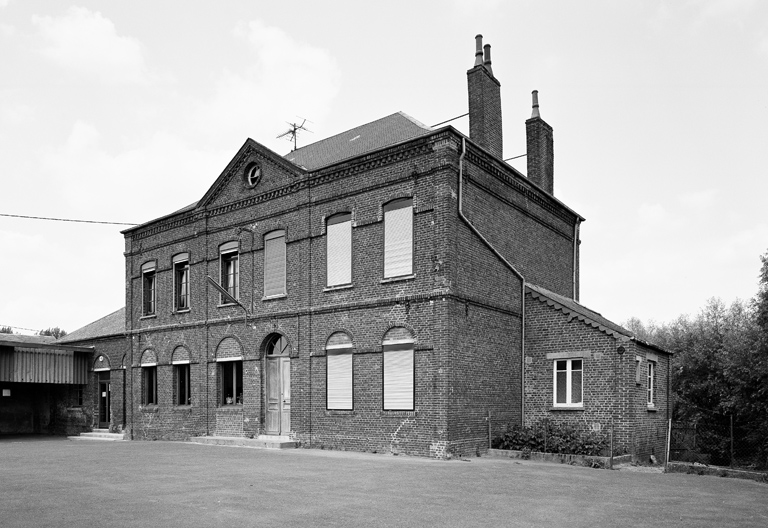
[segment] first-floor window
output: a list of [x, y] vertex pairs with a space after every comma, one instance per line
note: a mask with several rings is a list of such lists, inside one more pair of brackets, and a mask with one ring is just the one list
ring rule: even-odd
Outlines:
[[413, 343], [396, 346], [384, 347], [383, 356], [383, 410], [414, 410], [414, 354]]
[[190, 380], [191, 382], [190, 373], [190, 364], [179, 364], [174, 367], [176, 371], [176, 405], [190, 405], [191, 403]]
[[154, 261], [143, 265], [142, 268], [142, 315], [145, 316], [154, 315], [156, 310], [156, 274]]
[[554, 406], [559, 407], [583, 407], [583, 359], [564, 359], [554, 361]]
[[648, 365], [647, 372], [647, 405], [651, 407], [655, 406], [655, 396], [656, 374], [656, 364], [652, 361], [648, 361], [647, 364]]
[[155, 405], [158, 403], [157, 396], [157, 366], [142, 367], [143, 387], [143, 403], [146, 405]]
[[227, 361], [220, 363], [222, 395], [221, 405], [243, 404], [243, 365], [242, 361]]
[[173, 260], [174, 278], [174, 309], [177, 311], [188, 310], [190, 307], [190, 291], [189, 276], [190, 270], [188, 253], [185, 253], [174, 256]]

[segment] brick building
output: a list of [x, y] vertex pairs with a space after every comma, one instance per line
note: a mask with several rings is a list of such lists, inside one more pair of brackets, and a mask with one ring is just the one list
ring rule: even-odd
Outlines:
[[662, 456], [668, 397], [668, 355], [579, 304], [579, 215], [554, 196], [553, 129], [541, 118], [535, 91], [532, 116], [527, 122], [528, 177], [503, 161], [500, 83], [493, 75], [489, 48], [478, 35], [474, 66], [468, 71], [470, 137], [449, 126], [430, 128], [399, 112], [281, 156], [249, 138], [199, 202], [125, 231], [126, 301], [124, 328], [68, 335], [68, 343], [92, 344], [104, 366], [93, 375], [93, 382], [117, 384], [122, 399], [112, 398], [111, 428], [127, 430], [133, 439], [187, 439], [193, 437], [288, 437], [307, 446], [435, 456], [474, 454], [487, 449], [489, 432], [496, 435], [511, 423], [528, 423], [542, 418], [616, 425], [616, 446], [639, 457]]

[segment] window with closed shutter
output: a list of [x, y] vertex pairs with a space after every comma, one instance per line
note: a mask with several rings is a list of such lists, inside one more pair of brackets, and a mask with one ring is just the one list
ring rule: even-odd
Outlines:
[[384, 278], [411, 275], [413, 272], [413, 202], [411, 198], [406, 198], [393, 201], [384, 206]]
[[327, 286], [333, 286], [349, 284], [352, 282], [351, 276], [352, 240], [351, 214], [347, 213], [341, 213], [328, 218], [326, 232], [327, 254]]
[[384, 389], [384, 410], [414, 410], [414, 352], [411, 345], [403, 349], [385, 349], [383, 353], [384, 371], [383, 375]]
[[327, 409], [332, 410], [353, 410], [353, 356], [351, 348], [334, 350], [328, 350], [326, 355], [327, 363]]
[[286, 294], [286, 254], [285, 231], [279, 230], [267, 234], [264, 238], [265, 251], [264, 254], [264, 297], [268, 297]]

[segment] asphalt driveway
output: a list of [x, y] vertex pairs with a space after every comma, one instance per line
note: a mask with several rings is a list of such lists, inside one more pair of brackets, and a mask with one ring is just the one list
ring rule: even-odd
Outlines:
[[169, 442], [75, 442], [60, 438], [0, 439], [0, 524], [3, 528], [61, 526], [329, 526], [481, 526], [612, 527], [617, 526], [768, 527], [768, 485], [751, 481], [681, 474], [635, 473], [489, 458], [443, 461], [385, 455], [305, 450], [278, 451]]

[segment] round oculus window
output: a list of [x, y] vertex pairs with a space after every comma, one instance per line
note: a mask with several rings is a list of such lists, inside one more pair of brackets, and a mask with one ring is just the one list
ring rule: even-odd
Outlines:
[[262, 176], [262, 167], [258, 164], [251, 164], [247, 169], [245, 174], [246, 184], [250, 187], [255, 187], [259, 182]]

